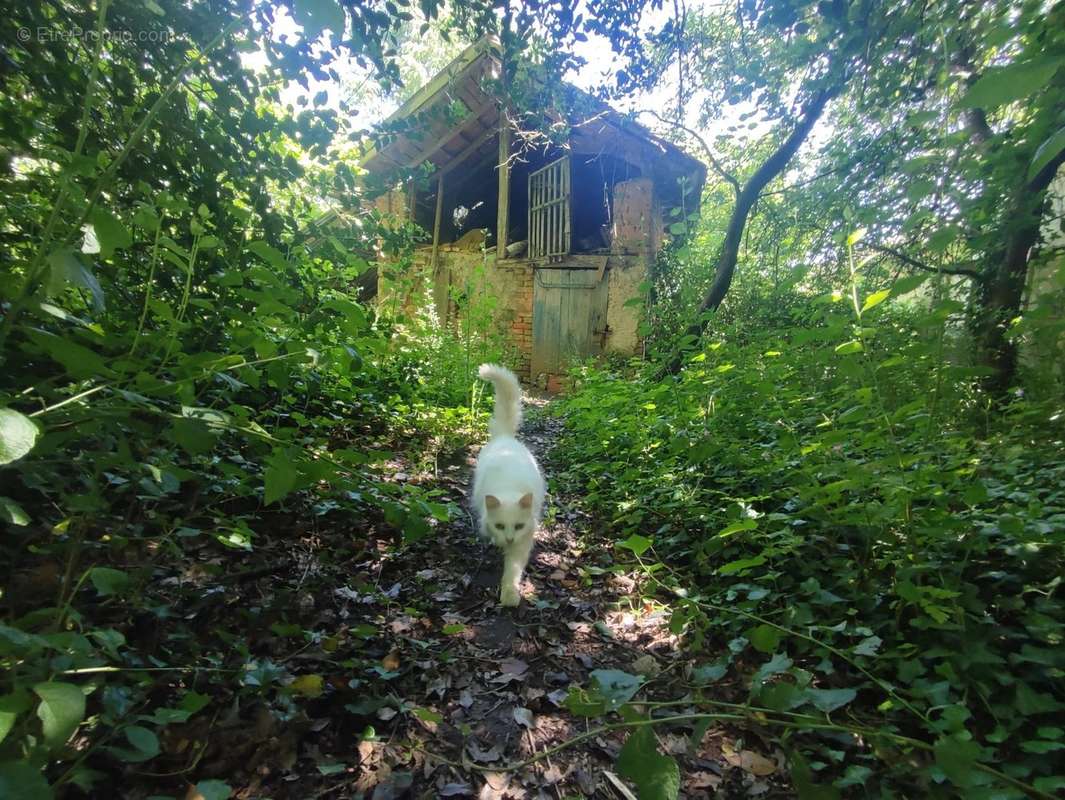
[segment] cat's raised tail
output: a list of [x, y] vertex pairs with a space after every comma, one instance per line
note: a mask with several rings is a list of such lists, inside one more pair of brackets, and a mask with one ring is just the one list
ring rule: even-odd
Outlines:
[[479, 377], [494, 384], [495, 390], [495, 401], [493, 415], [489, 423], [490, 436], [515, 436], [521, 421], [521, 388], [517, 377], [509, 370], [502, 366], [491, 364], [482, 364], [479, 369]]

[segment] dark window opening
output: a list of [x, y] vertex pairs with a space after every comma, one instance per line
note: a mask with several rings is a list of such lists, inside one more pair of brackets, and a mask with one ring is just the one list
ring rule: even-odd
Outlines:
[[[609, 154], [572, 153], [562, 148], [552, 147], [545, 150], [530, 151], [512, 156], [508, 218], [508, 254], [500, 257], [529, 258], [530, 176], [568, 155], [568, 252], [574, 254], [610, 253], [614, 219], [614, 188], [617, 184], [641, 176], [641, 170], [619, 157]], [[498, 210], [498, 138], [492, 137], [460, 164], [449, 164], [444, 181], [444, 195], [439, 240], [441, 245], [453, 244], [474, 230], [487, 230], [485, 247], [495, 247]], [[413, 220], [426, 231], [431, 243], [436, 209], [436, 176], [430, 175], [417, 188]], [[472, 249], [480, 249], [475, 234], [466, 239]]]
[[608, 154], [590, 155], [586, 153], [572, 153], [560, 148], [552, 148], [546, 151], [535, 151], [516, 156], [512, 163], [509, 220], [508, 250], [520, 250], [514, 255], [518, 258], [528, 252], [518, 246], [529, 239], [529, 176], [565, 155], [569, 155], [570, 173], [570, 252], [576, 254], [609, 253], [611, 246], [611, 232], [613, 221], [613, 188], [618, 183], [641, 176], [641, 170], [620, 158]]
[[[529, 214], [529, 176], [566, 154], [563, 149], [552, 147], [545, 150], [529, 150], [512, 156], [510, 178], [510, 194], [508, 210], [508, 249], [520, 258], [527, 254]], [[524, 241], [526, 246], [522, 247]]]
[[609, 252], [612, 244], [611, 239], [614, 214], [613, 202], [614, 188], [618, 183], [640, 176], [640, 170], [622, 159], [606, 154], [599, 155], [575, 154], [571, 156], [572, 214], [572, 252], [584, 254]]
[[[444, 191], [439, 240], [441, 246], [457, 242], [472, 231], [487, 229], [486, 247], [495, 246], [498, 208], [498, 174], [496, 168], [499, 139], [491, 139], [459, 165], [448, 165], [449, 171], [444, 178]], [[416, 197], [415, 222], [429, 233], [430, 243], [435, 224], [437, 184], [435, 176], [430, 176], [427, 187], [419, 191]]]

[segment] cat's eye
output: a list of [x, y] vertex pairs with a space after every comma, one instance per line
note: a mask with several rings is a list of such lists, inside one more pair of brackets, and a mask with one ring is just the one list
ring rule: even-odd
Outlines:
[[514, 527], [516, 531], [522, 530], [524, 527], [524, 523], [516, 523]]
[[494, 527], [498, 530], [502, 531], [505, 527], [503, 523], [496, 523]]

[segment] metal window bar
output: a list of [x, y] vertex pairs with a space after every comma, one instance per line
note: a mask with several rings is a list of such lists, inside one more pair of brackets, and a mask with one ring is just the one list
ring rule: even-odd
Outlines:
[[529, 174], [528, 187], [529, 224], [529, 258], [534, 259], [545, 259], [549, 261], [557, 261], [570, 252], [571, 226], [570, 182], [569, 157], [563, 157]]

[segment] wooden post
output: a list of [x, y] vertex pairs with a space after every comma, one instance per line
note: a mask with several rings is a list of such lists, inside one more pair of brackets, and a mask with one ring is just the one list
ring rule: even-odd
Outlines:
[[444, 293], [444, 304], [443, 312], [441, 315], [441, 308], [439, 284], [439, 252], [444, 190], [444, 174], [441, 170], [437, 179], [437, 187], [430, 272], [433, 283], [433, 290], [434, 302], [437, 307], [438, 316], [443, 324], [446, 324], [447, 310], [448, 312], [446, 293]]
[[441, 172], [438, 176], [436, 198], [431, 263], [434, 273], [437, 270], [440, 239], [440, 231], [442, 219], [443, 200], [444, 190], [444, 174]]
[[414, 222], [416, 217], [416, 198], [417, 188], [415, 180], [413, 178], [408, 181], [407, 214], [407, 222]]
[[511, 137], [505, 108], [500, 110], [498, 197], [497, 230], [497, 243], [496, 256], [498, 261], [506, 258], [506, 249], [508, 244], [507, 235], [509, 220], [510, 166], [509, 162]]

